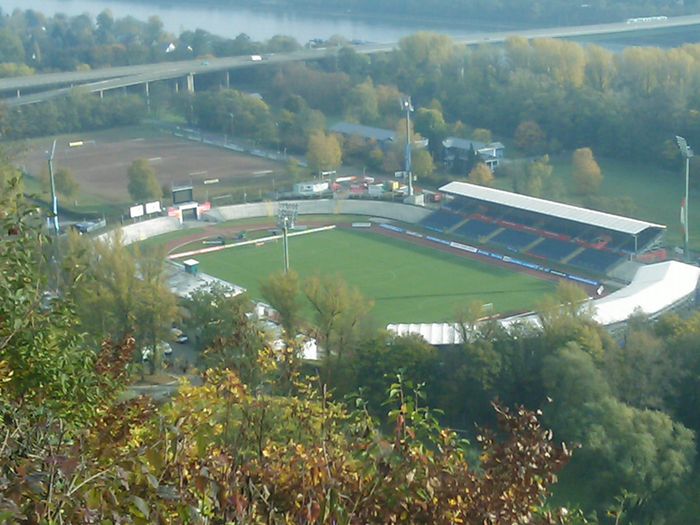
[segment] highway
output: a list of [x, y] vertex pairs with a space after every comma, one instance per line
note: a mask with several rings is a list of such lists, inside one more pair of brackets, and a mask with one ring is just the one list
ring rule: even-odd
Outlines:
[[[338, 48], [316, 48], [287, 53], [264, 55], [262, 61], [253, 61], [250, 56], [199, 59], [99, 69], [85, 72], [72, 72], [50, 73], [19, 77], [0, 79], [0, 92], [7, 94], [2, 101], [8, 106], [18, 106], [36, 103], [63, 96], [75, 90], [94, 92], [106, 91], [161, 80], [181, 78], [187, 76], [234, 70], [239, 68], [317, 59], [334, 55]], [[518, 36], [529, 39], [536, 38], [569, 38], [700, 25], [700, 14], [680, 17], [673, 17], [663, 20], [653, 20], [630, 23], [625, 22], [602, 24], [487, 33], [474, 33], [464, 38], [455, 39], [455, 43], [468, 46], [502, 42], [511, 37]], [[369, 44], [352, 46], [357, 53], [368, 54], [386, 52], [395, 48], [397, 43], [383, 44]], [[21, 94], [22, 90], [35, 91], [42, 88], [47, 90], [25, 95]]]

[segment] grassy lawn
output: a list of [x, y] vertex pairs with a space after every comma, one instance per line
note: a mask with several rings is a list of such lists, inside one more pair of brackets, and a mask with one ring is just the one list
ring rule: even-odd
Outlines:
[[[304, 277], [316, 275], [340, 275], [367, 297], [375, 300], [374, 317], [382, 324], [392, 322], [438, 322], [453, 319], [457, 308], [475, 300], [492, 303], [496, 312], [511, 312], [531, 309], [545, 294], [554, 291], [554, 284], [531, 276], [461, 258], [453, 255], [364, 232], [337, 230], [290, 239], [290, 266]], [[282, 242], [272, 242], [260, 247], [250, 246], [197, 256], [202, 271], [245, 287], [253, 298], [260, 298], [260, 281], [270, 274], [282, 269]]]

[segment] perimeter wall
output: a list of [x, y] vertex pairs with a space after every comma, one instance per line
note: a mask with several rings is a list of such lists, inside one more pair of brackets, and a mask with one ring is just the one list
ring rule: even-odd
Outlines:
[[[307, 200], [285, 201], [297, 204], [299, 215], [317, 214], [330, 215], [356, 215], [373, 216], [400, 221], [407, 223], [418, 223], [435, 210], [413, 205], [380, 201], [358, 200], [353, 199], [345, 200], [324, 199], [322, 200]], [[277, 215], [279, 202], [264, 202], [239, 205], [226, 206], [213, 209], [205, 215], [205, 220], [220, 222], [247, 218], [262, 217], [273, 217]]]

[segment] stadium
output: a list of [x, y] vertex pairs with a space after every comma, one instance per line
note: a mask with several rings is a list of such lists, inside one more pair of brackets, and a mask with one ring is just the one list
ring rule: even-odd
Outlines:
[[[439, 209], [381, 201], [328, 199], [254, 203], [209, 209], [196, 203], [179, 203], [186, 208], [199, 207], [197, 226], [206, 223], [207, 228], [187, 229], [181, 212], [124, 227], [126, 243], [151, 238], [168, 246], [173, 267], [173, 286], [182, 296], [198, 286], [217, 280], [238, 291], [247, 289], [253, 299], [260, 299], [258, 283], [270, 273], [283, 269], [283, 236], [277, 227], [283, 215], [294, 210], [288, 243], [293, 268], [303, 276], [318, 274], [340, 275], [374, 301], [377, 319], [399, 334], [416, 333], [435, 345], [454, 343], [460, 336], [454, 322], [456, 309], [476, 300], [489, 307], [486, 313], [498, 316], [503, 324], [525, 320], [538, 322], [534, 310], [544, 295], [551, 294], [560, 279], [577, 283], [587, 291], [597, 320], [608, 327], [622, 324], [636, 311], [652, 316], [694, 302], [700, 268], [668, 259], [661, 247], [666, 226], [461, 182], [452, 182], [440, 188], [444, 198]], [[242, 239], [241, 231], [246, 231], [254, 238]]]

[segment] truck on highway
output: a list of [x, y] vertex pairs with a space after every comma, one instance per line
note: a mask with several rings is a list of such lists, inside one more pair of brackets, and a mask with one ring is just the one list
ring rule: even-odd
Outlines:
[[258, 62], [263, 60], [263, 57], [260, 55], [251, 55], [250, 59], [252, 60], [250, 61]]

